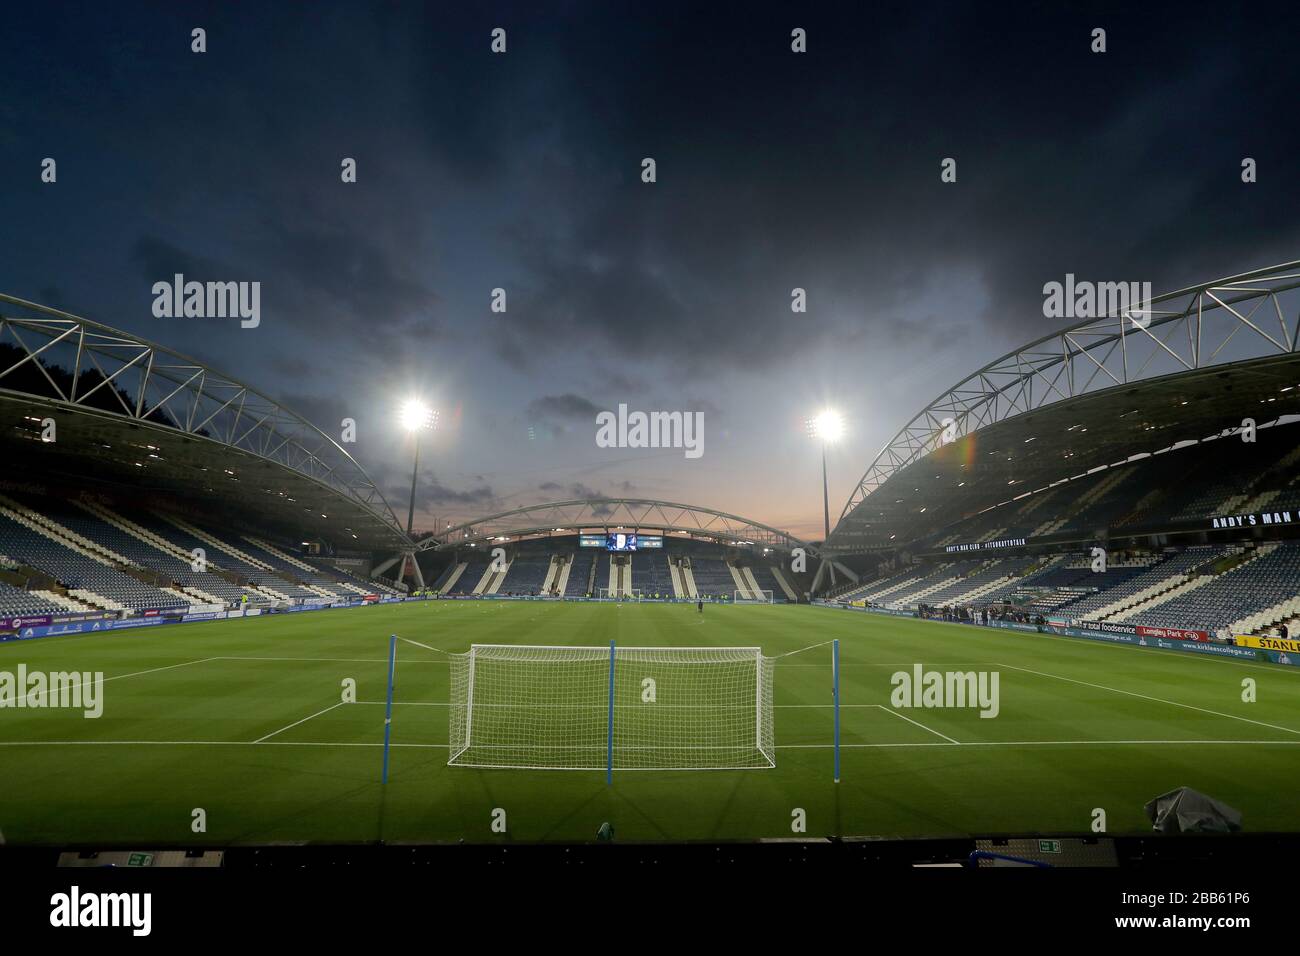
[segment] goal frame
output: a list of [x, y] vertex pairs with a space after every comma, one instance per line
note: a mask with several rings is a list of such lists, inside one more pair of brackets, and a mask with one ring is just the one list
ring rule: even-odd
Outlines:
[[[607, 656], [603, 648], [532, 645], [473, 645], [465, 652], [453, 653], [392, 634], [389, 641], [388, 676], [383, 738], [381, 784], [388, 785], [398, 640], [404, 641], [448, 657], [452, 667], [452, 690], [455, 695], [457, 661], [466, 666], [464, 715], [465, 747], [455, 750], [457, 725], [455, 716], [457, 700], [448, 701], [449, 729], [448, 766], [486, 766], [481, 764], [457, 763], [456, 759], [468, 749], [473, 726], [472, 718], [473, 670], [468, 668], [480, 649], [493, 648], [529, 649], [533, 650], [564, 649], [581, 650], [592, 656], [591, 661], [608, 661], [608, 709], [606, 747], [606, 784], [611, 787], [613, 780], [616, 642], [611, 639]], [[776, 659], [830, 645], [833, 713], [833, 782], [838, 785], [841, 779], [840, 640], [834, 639], [774, 657], [764, 657], [760, 647], [736, 648], [627, 648], [634, 651], [753, 651], [756, 662], [756, 750], [768, 763], [734, 768], [709, 767], [695, 769], [775, 769], [774, 676]], [[654, 769], [649, 767], [623, 767], [619, 769]], [[526, 769], [518, 765], [509, 765], [511, 769]], [[554, 764], [540, 769], [559, 769]], [[673, 767], [673, 771], [693, 768]]]
[[[774, 604], [775, 591], [768, 589], [736, 589], [733, 593], [733, 604]], [[765, 600], [762, 595], [766, 596]]]
[[[762, 770], [776, 768], [773, 702], [773, 658], [764, 657], [760, 646], [732, 647], [719, 646], [709, 647], [629, 646], [618, 648], [612, 640], [608, 649], [599, 646], [492, 644], [472, 644], [464, 656], [468, 669], [464, 710], [464, 744], [457, 750], [456, 702], [449, 709], [449, 746], [447, 765], [483, 769], [606, 771], [607, 783], [612, 782], [613, 771], [639, 770], [648, 771]], [[767, 763], [748, 766], [673, 766], [655, 767], [615, 766], [615, 668], [619, 650], [634, 653], [728, 652], [737, 654], [736, 662], [744, 661], [753, 653], [755, 665], [754, 749]], [[607, 658], [609, 666], [608, 698], [608, 718], [605, 765], [567, 767], [543, 765], [470, 763], [457, 761], [472, 745], [475, 677], [475, 666], [481, 651], [499, 649], [514, 651], [579, 651], [594, 656], [591, 652], [599, 652]]]
[[606, 587], [597, 588], [597, 600], [602, 602], [607, 601], [634, 601], [639, 602], [644, 600], [642, 589], [613, 589]]

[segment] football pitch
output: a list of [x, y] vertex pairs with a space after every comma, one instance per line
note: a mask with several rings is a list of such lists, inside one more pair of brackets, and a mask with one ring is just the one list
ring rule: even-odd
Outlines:
[[[1150, 798], [1179, 786], [1195, 787], [1243, 811], [1246, 831], [1297, 831], [1300, 820], [1292, 801], [1300, 776], [1300, 670], [1058, 637], [797, 606], [708, 606], [701, 616], [693, 605], [482, 601], [431, 601], [0, 644], [0, 672], [103, 671], [103, 714], [94, 720], [72, 709], [0, 709], [0, 833], [8, 844], [168, 845], [296, 842], [585, 841], [608, 820], [618, 841], [717, 840], [839, 835], [909, 837], [1010, 833], [1089, 834], [1098, 809], [1110, 834], [1150, 833], [1142, 808]], [[380, 785], [389, 634], [450, 651], [465, 651], [471, 643], [618, 646], [760, 646], [774, 662], [776, 768], [757, 770], [615, 772], [612, 787], [600, 771], [490, 770], [448, 766], [449, 665], [443, 653], [399, 642], [389, 784]], [[894, 708], [891, 676], [920, 664], [926, 671], [997, 672], [1000, 699], [996, 718], [982, 718], [977, 708]], [[833, 783], [832, 671], [829, 647], [779, 656], [836, 638], [841, 642], [842, 780]], [[356, 703], [341, 702], [347, 680], [356, 681]], [[1245, 679], [1254, 681], [1254, 703], [1242, 700]], [[800, 809], [807, 831], [791, 829]]]

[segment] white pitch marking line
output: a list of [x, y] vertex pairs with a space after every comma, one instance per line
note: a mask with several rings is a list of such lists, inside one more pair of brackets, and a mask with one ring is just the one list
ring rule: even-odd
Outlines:
[[[124, 674], [104, 678], [103, 683], [126, 678], [140, 676], [176, 668], [209, 662], [219, 658], [209, 658], [190, 661]], [[62, 687], [57, 688], [48, 688], [44, 691], [34, 691], [27, 695], [28, 698], [43, 696], [54, 691], [61, 691]], [[73, 686], [78, 687], [84, 686], [84, 681], [79, 681]]]
[[[449, 702], [393, 701], [393, 706], [449, 707], [453, 705]], [[777, 705], [772, 706], [777, 709], [832, 709], [835, 704], [819, 704]], [[854, 708], [870, 708], [884, 706], [876, 704], [840, 704], [841, 709]], [[363, 705], [386, 705], [387, 701], [356, 701], [355, 703]], [[512, 705], [507, 704], [498, 706], [508, 707]], [[491, 705], [475, 705], [479, 706], [493, 706]], [[566, 707], [570, 705], [556, 705]], [[702, 707], [711, 705], [698, 705]]]
[[[453, 705], [448, 702], [429, 702], [407, 701], [393, 701], [392, 706], [449, 707]], [[355, 703], [361, 705], [369, 705], [386, 706], [388, 701], [356, 701]]]
[[191, 665], [205, 663], [220, 659], [215, 657], [210, 658], [188, 661], [121, 675], [105, 678], [105, 682], [129, 677], [140, 676], [161, 671]]
[[344, 701], [339, 701], [333, 705], [286, 726], [285, 726], [251, 743], [262, 743], [270, 738], [319, 716], [343, 705]]
[[[0, 747], [75, 746], [254, 746], [351, 747], [371, 747], [382, 748], [384, 743], [346, 742], [284, 741], [224, 741], [201, 740], [195, 741], [141, 740], [127, 740], [121, 741], [105, 740], [103, 741], [0, 741]], [[445, 749], [450, 745], [444, 744], [391, 743], [390, 747], [427, 748], [438, 748]]]
[[[978, 741], [943, 743], [871, 743], [841, 744], [841, 749], [908, 748], [943, 748], [955, 746], [968, 747], [1033, 747], [1037, 746], [1054, 747], [1077, 746], [1143, 745], [1154, 746], [1187, 745], [1215, 745], [1300, 746], [1300, 741], [1273, 740], [1073, 740], [1069, 741]], [[831, 749], [834, 744], [804, 744], [800, 745], [777, 745], [777, 749]]]
[[[311, 663], [320, 662], [372, 663], [388, 664], [388, 659], [325, 658], [311, 657], [273, 657], [251, 656], [224, 656], [207, 659], [211, 660], [250, 661], [293, 662], [307, 662]], [[449, 661], [438, 661], [415, 659], [404, 659], [403, 664], [436, 664], [447, 665]]]
[[[774, 704], [774, 708], [803, 709], [827, 709], [834, 708], [835, 704], [811, 704], [789, 705], [779, 705]], [[855, 708], [869, 708], [883, 706], [876, 704], [840, 704], [840, 709]]]
[[432, 651], [450, 656], [455, 652], [448, 652], [441, 649], [432, 647], [428, 645], [411, 639], [398, 637], [398, 639], [410, 644]]
[[962, 743], [925, 725], [894, 710], [883, 705], [871, 705], [875, 706], [933, 734], [940, 737], [954, 745], [962, 745]]
[[995, 665], [1094, 688], [1138, 698], [1193, 710], [1216, 716], [1229, 718], [1294, 734], [1300, 734], [1300, 730], [1293, 729], [1231, 714], [1211, 710], [1197, 706], [1155, 697], [1098, 684], [1092, 683], [1008, 664], [995, 663]]
[[[1231, 746], [1300, 746], [1300, 741], [1284, 740], [1076, 740], [1054, 741], [975, 741], [960, 743], [863, 743], [841, 744], [841, 749], [980, 747], [1053, 747], [1131, 745], [1144, 746], [1210, 745]], [[383, 743], [295, 741], [238, 741], [96, 740], [86, 741], [68, 740], [48, 741], [0, 741], [0, 747], [85, 746], [241, 746], [362, 747], [383, 748]], [[393, 748], [447, 749], [448, 744], [390, 743]], [[793, 745], [777, 745], [777, 749], [832, 749], [834, 744], [797, 744]]]

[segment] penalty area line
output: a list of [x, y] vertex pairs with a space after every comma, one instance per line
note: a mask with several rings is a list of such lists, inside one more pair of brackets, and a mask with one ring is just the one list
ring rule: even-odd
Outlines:
[[344, 701], [340, 701], [332, 705], [315, 713], [270, 733], [259, 739], [250, 743], [258, 744], [262, 743], [277, 735], [286, 731], [344, 705]]
[[961, 746], [962, 743], [950, 737], [892, 709], [883, 705], [870, 705], [878, 707], [883, 710], [937, 736], [942, 738], [951, 744]]

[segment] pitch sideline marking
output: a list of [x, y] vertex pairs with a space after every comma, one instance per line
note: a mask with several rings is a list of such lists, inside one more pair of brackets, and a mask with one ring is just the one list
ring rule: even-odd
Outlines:
[[1235, 715], [1211, 710], [1194, 705], [1169, 700], [1143, 694], [1070, 678], [1017, 666], [994, 662], [998, 666], [1081, 685], [1138, 698], [1193, 710], [1219, 717], [1225, 717], [1294, 734], [1300, 734], [1300, 730], [1289, 728]]

